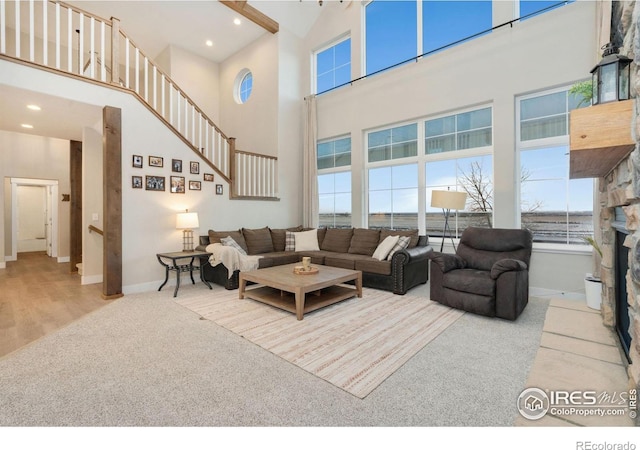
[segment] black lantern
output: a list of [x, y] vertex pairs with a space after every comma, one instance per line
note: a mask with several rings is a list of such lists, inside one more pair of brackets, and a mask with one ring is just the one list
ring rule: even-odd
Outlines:
[[603, 48], [603, 59], [591, 70], [592, 76], [592, 104], [596, 104], [629, 99], [630, 85], [630, 64], [633, 60], [618, 54], [620, 50], [612, 43], [608, 43]]

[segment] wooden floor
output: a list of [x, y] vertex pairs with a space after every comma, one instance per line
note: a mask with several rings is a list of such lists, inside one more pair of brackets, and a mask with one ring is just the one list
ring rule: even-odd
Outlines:
[[42, 337], [109, 303], [101, 298], [102, 284], [80, 285], [80, 275], [69, 273], [69, 263], [59, 263], [53, 258], [48, 257], [44, 252], [18, 253], [17, 261], [6, 262], [6, 269], [0, 269], [0, 357]]

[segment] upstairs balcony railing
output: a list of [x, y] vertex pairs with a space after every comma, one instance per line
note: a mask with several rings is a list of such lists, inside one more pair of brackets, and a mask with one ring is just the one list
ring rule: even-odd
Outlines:
[[277, 158], [250, 152], [236, 151], [234, 139], [227, 137], [172, 79], [161, 70], [120, 28], [119, 20], [115, 18], [107, 20], [67, 4], [49, 0], [0, 0], [0, 54], [86, 80], [124, 89], [132, 93], [231, 185], [231, 198], [277, 198]]

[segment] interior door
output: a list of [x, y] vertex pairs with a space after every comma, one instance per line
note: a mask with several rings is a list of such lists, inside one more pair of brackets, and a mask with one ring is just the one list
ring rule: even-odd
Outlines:
[[23, 185], [18, 187], [18, 205], [17, 238], [18, 236], [17, 249], [18, 252], [26, 252], [43, 251], [47, 250], [47, 211], [47, 189], [42, 186], [37, 186]]

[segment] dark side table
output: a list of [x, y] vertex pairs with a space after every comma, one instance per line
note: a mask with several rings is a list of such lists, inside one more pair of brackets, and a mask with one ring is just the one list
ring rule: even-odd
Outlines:
[[[176, 272], [176, 286], [174, 292], [174, 297], [176, 297], [180, 286], [180, 274], [189, 272], [192, 284], [196, 284], [193, 277], [193, 271], [200, 271], [200, 280], [212, 290], [212, 286], [203, 277], [203, 273], [201, 269], [201, 265], [208, 264], [208, 258], [212, 253], [200, 251], [194, 251], [188, 252], [183, 251], [177, 252], [158, 253], [156, 256], [160, 264], [165, 267], [165, 281], [159, 286], [158, 292], [165, 286], [168, 281], [170, 271]], [[200, 260], [200, 265], [193, 265], [196, 258]]]

